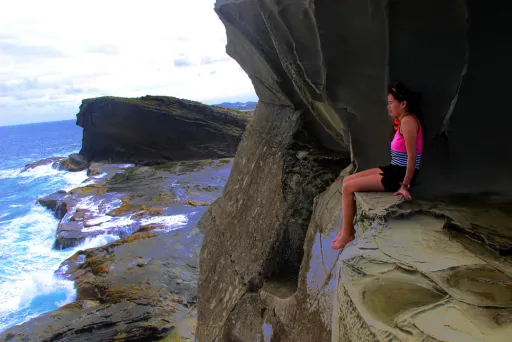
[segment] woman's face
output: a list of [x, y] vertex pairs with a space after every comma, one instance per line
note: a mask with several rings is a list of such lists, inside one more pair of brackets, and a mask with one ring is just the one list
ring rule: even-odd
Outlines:
[[400, 117], [405, 111], [406, 103], [405, 101], [401, 102], [395, 99], [393, 95], [392, 94], [388, 94], [388, 113], [391, 117], [396, 118]]

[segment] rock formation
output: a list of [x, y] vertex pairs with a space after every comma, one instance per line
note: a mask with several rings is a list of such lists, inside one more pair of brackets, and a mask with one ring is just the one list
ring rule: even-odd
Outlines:
[[[501, 42], [509, 41], [506, 11], [494, 1], [391, 1], [217, 0], [215, 9], [226, 28], [228, 39], [227, 51], [242, 67], [252, 80], [260, 100], [237, 153], [231, 175], [222, 195], [201, 219], [200, 228], [206, 234], [200, 257], [201, 270], [198, 292], [198, 341], [340, 341], [501, 341], [512, 333], [510, 253], [510, 206], [505, 205], [512, 195], [511, 154], [503, 149], [512, 119], [505, 113], [505, 81], [512, 76], [506, 61], [511, 57], [512, 49]], [[389, 121], [386, 115], [386, 85], [401, 80], [424, 95], [425, 133], [424, 165], [413, 197], [425, 199], [406, 206], [390, 194], [358, 194], [358, 239], [340, 255], [329, 248], [331, 238], [340, 227], [341, 188], [333, 182], [345, 166], [342, 175], [389, 162]], [[503, 203], [489, 207], [490, 198]], [[462, 194], [472, 201], [459, 202]]]
[[512, 118], [507, 112], [508, 81], [512, 76], [512, 68], [505, 67], [512, 56], [512, 47], [502, 43], [511, 39], [506, 26], [509, 4], [499, 10], [497, 1], [475, 1], [383, 0], [334, 2], [326, 0], [244, 0], [240, 1], [218, 0], [215, 8], [226, 28], [228, 38], [227, 53], [236, 59], [252, 80], [260, 101], [295, 108], [308, 108], [311, 116], [315, 118], [316, 136], [332, 149], [344, 152], [351, 150], [359, 168], [363, 170], [389, 161], [388, 130], [390, 124], [386, 114], [386, 84], [402, 81], [423, 94], [426, 129], [423, 175], [417, 191], [426, 195], [486, 194], [508, 198], [512, 193], [512, 180], [510, 176], [512, 153], [506, 139]]
[[231, 157], [235, 154], [243, 132], [249, 120], [249, 116], [243, 113], [214, 106], [209, 106], [196, 102], [161, 96], [147, 96], [139, 98], [127, 98], [107, 97], [83, 100], [76, 123], [84, 129], [82, 147], [80, 154], [89, 161], [109, 160], [115, 162], [127, 162], [151, 164], [173, 161]]
[[41, 166], [49, 165], [53, 168], [57, 170], [74, 172], [81, 171], [87, 169], [88, 163], [78, 154], [71, 154], [67, 157], [52, 157], [44, 159], [25, 165], [21, 172], [25, 172]]

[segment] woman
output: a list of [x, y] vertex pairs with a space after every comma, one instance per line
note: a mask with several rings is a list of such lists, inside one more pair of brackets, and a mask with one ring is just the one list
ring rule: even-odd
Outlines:
[[331, 249], [341, 249], [355, 238], [355, 232], [353, 224], [355, 213], [355, 205], [354, 192], [370, 192], [381, 191], [394, 192], [395, 196], [402, 195], [405, 200], [411, 200], [410, 188], [414, 185], [420, 166], [423, 143], [423, 130], [419, 120], [415, 114], [419, 114], [419, 102], [415, 95], [407, 87], [400, 83], [388, 89], [388, 114], [400, 123], [391, 144], [391, 164], [385, 166], [356, 173], [345, 178], [343, 182], [342, 193], [342, 215], [343, 223], [341, 231], [332, 241]]

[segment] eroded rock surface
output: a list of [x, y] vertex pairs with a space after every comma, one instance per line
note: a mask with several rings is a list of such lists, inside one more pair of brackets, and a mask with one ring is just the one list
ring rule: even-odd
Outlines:
[[[467, 206], [456, 206], [446, 203], [429, 203], [423, 202], [397, 205], [391, 194], [358, 194], [358, 200], [360, 217], [359, 238], [343, 252], [339, 269], [335, 316], [333, 322], [333, 341], [375, 340], [382, 341], [396, 340], [403, 341], [506, 341], [512, 332], [512, 298], [510, 258], [501, 256], [483, 243], [470, 239], [474, 234], [469, 232], [471, 225], [484, 224], [476, 233], [481, 234], [482, 229], [506, 232], [510, 231], [511, 214], [480, 204], [480, 211], [473, 211]], [[466, 230], [453, 228], [458, 224], [466, 225]], [[373, 208], [371, 214], [364, 208]]]
[[240, 112], [219, 107], [209, 106], [196, 102], [161, 96], [146, 96], [139, 98], [121, 98], [107, 97], [83, 100], [77, 119], [77, 125], [84, 128], [81, 154], [87, 161], [102, 161], [127, 162], [141, 164], [163, 163], [172, 161], [195, 160], [232, 157], [235, 153], [243, 132], [249, 120], [249, 116]]

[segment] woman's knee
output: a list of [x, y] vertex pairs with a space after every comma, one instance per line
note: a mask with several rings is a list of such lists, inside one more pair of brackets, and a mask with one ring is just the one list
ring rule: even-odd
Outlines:
[[348, 175], [350, 176], [346, 176], [343, 180], [343, 185], [344, 185], [349, 182], [350, 182], [350, 181], [353, 177], [353, 175]]
[[346, 194], [354, 192], [353, 191], [353, 186], [351, 184], [350, 180], [343, 182], [342, 190], [342, 194]]

